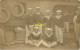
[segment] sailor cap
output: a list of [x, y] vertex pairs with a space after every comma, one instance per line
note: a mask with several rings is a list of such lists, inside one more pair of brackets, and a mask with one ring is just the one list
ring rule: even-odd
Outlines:
[[50, 10], [46, 10], [46, 12], [50, 12]]
[[75, 11], [77, 13], [80, 11]]
[[39, 9], [41, 7], [35, 7]]
[[57, 10], [56, 12], [63, 12], [61, 10]]
[[33, 28], [38, 29], [40, 28], [36, 26], [36, 27]]
[[32, 10], [32, 8], [28, 8], [27, 10]]
[[53, 30], [51, 28], [47, 28], [47, 30]]

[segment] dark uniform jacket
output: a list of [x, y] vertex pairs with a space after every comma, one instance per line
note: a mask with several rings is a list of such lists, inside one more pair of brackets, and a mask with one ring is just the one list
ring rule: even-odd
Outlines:
[[44, 15], [42, 13], [38, 14], [34, 13], [33, 16], [33, 22], [36, 23], [42, 23], [43, 21]]
[[[43, 31], [45, 31], [45, 28], [47, 27], [47, 28], [52, 28], [53, 32], [55, 32], [55, 28], [54, 27], [55, 27], [55, 24], [54, 25], [53, 18], [54, 16], [52, 15], [50, 16], [50, 18], [48, 19], [46, 17], [43, 19], [43, 23], [46, 23], [46, 26], [45, 25]], [[45, 32], [44, 33], [45, 33]]]
[[46, 23], [46, 27], [47, 27], [51, 28], [52, 26], [52, 19], [53, 21], [52, 16], [49, 17], [51, 18], [47, 19], [46, 16], [43, 20], [44, 23]]
[[28, 38], [30, 39], [28, 40], [41, 40], [41, 33], [37, 36], [36, 36], [32, 33], [31, 33]]
[[54, 34], [52, 32], [52, 34], [49, 38], [46, 33], [42, 35], [44, 36], [42, 37], [45, 42], [53, 42], [54, 40]]
[[53, 18], [53, 24], [57, 25], [58, 27], [63, 28], [64, 27], [64, 23], [65, 21], [64, 20], [64, 16], [63, 16], [58, 19], [57, 19], [55, 15]]
[[64, 18], [64, 22], [70, 22], [71, 20], [70, 16], [69, 15], [65, 15]]
[[32, 25], [33, 23], [33, 15], [32, 14], [30, 15], [31, 14], [26, 14], [24, 17], [25, 21], [25, 24], [28, 25]]
[[28, 14], [26, 14], [24, 15], [25, 25], [27, 25], [30, 30], [29, 25], [33, 25], [33, 15], [31, 14], [32, 15]]

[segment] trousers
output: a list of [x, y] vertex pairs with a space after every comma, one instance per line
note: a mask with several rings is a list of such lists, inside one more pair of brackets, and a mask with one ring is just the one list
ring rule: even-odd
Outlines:
[[65, 28], [68, 33], [69, 31], [69, 22], [65, 22]]
[[78, 43], [79, 39], [80, 29], [80, 24], [79, 23], [75, 23], [74, 32], [75, 30], [76, 36], [76, 40]]
[[58, 42], [63, 43], [63, 32], [62, 28], [59, 27], [55, 25], [55, 30], [57, 41]]

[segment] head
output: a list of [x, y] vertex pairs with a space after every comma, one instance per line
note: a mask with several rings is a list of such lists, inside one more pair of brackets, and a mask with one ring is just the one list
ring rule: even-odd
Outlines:
[[45, 15], [49, 15], [48, 16], [50, 15], [50, 10], [46, 10]]
[[57, 15], [61, 15], [62, 11], [61, 10], [57, 10], [56, 13]]
[[40, 7], [36, 7], [36, 12], [40, 12]]
[[38, 33], [39, 29], [38, 25], [37, 27], [36, 25], [33, 30], [35, 33]]
[[50, 34], [52, 33], [52, 29], [51, 28], [47, 28], [47, 33]]
[[27, 11], [27, 13], [32, 14], [32, 8], [28, 8]]
[[79, 15], [79, 11], [76, 11], [76, 15]]

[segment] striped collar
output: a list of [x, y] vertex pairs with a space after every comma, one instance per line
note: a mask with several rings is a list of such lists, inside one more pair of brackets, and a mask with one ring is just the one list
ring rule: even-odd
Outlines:
[[50, 34], [49, 35], [46, 31], [46, 35], [50, 38], [52, 34], [52, 30]]
[[36, 34], [34, 31], [33, 33], [36, 37], [37, 36], [41, 33], [39, 32]]

